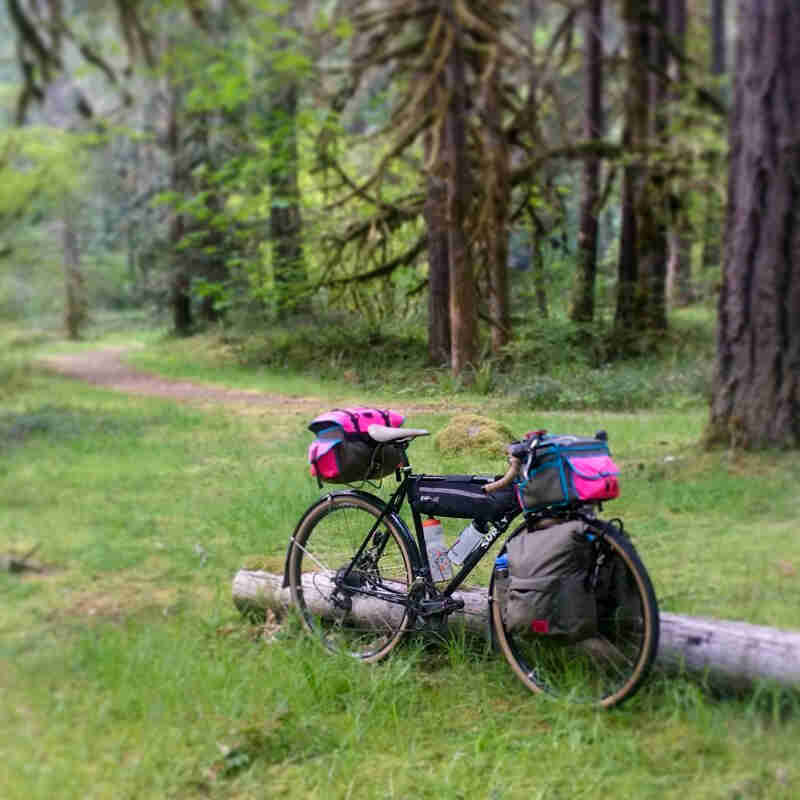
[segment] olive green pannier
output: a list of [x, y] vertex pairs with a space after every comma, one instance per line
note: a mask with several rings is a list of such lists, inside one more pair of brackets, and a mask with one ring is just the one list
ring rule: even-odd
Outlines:
[[510, 539], [506, 547], [508, 562], [509, 578], [505, 597], [500, 600], [505, 627], [510, 630], [562, 638], [571, 641], [580, 641], [597, 633], [597, 603], [590, 582], [594, 559], [593, 536], [583, 521], [573, 521], [536, 531], [523, 533]]

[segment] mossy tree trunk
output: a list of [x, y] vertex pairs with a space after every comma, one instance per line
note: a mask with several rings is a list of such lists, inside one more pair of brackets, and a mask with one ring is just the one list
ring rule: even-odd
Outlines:
[[[594, 302], [597, 261], [598, 223], [600, 192], [600, 159], [594, 154], [585, 159], [583, 169], [583, 194], [581, 202], [578, 241], [578, 263], [570, 315], [573, 322], [592, 322], [594, 315]], [[604, 129], [603, 99], [603, 34], [604, 0], [590, 0], [584, 13], [585, 63], [586, 76], [584, 134], [588, 140], [597, 141], [602, 138]]]
[[481, 169], [486, 180], [484, 189], [487, 193], [486, 232], [486, 256], [488, 283], [488, 304], [491, 323], [491, 348], [494, 355], [499, 356], [510, 339], [511, 329], [508, 275], [508, 221], [511, 192], [509, 150], [503, 128], [500, 96], [502, 91], [498, 60], [493, 58], [484, 73], [483, 82], [485, 121], [482, 131], [484, 143], [484, 151], [487, 162]]
[[68, 197], [64, 205], [64, 211], [62, 223], [62, 238], [65, 290], [65, 310], [64, 319], [66, 332], [69, 339], [74, 340], [79, 340], [83, 328], [88, 319], [88, 307], [85, 280], [80, 263], [80, 255], [76, 225], [75, 205]]
[[299, 162], [297, 135], [298, 84], [290, 78], [283, 78], [281, 84], [272, 91], [272, 106], [269, 111], [270, 158], [269, 175], [271, 197], [270, 218], [270, 236], [272, 248], [273, 272], [277, 293], [278, 310], [281, 315], [299, 312], [305, 309], [302, 292], [306, 274], [302, 243], [302, 227], [298, 176]]
[[615, 319], [615, 339], [619, 350], [624, 351], [639, 348], [653, 333], [666, 329], [665, 287], [666, 283], [667, 241], [664, 214], [664, 178], [649, 160], [646, 154], [651, 144], [653, 131], [651, 102], [660, 87], [651, 92], [651, 63], [654, 53], [652, 23], [654, 5], [648, 0], [625, 0], [623, 8], [627, 42], [627, 61], [626, 118], [623, 136], [623, 145], [630, 159], [623, 172], [622, 197], [622, 224], [618, 270], [617, 305]]
[[[172, 265], [170, 280], [170, 303], [172, 310], [174, 331], [179, 334], [187, 334], [191, 329], [193, 321], [190, 288], [190, 276], [186, 253], [180, 249], [185, 231], [184, 215], [174, 209], [169, 222], [169, 240]], [[181, 89], [169, 80], [168, 90], [167, 148], [170, 161], [170, 182], [172, 191], [178, 196], [182, 196], [185, 185], [185, 169], [182, 149], [180, 112], [182, 95]]]
[[[434, 150], [441, 145], [430, 126], [423, 137], [425, 162], [429, 170], [426, 180], [426, 192], [423, 214], [426, 227], [428, 262], [428, 350], [431, 363], [438, 366], [450, 365], [451, 351], [449, 288], [449, 241], [447, 221], [447, 183], [439, 168], [438, 153]], [[425, 103], [428, 111], [433, 113], [438, 93], [444, 89], [441, 79], [437, 80], [426, 96]], [[424, 79], [424, 75], [420, 75], [420, 80]]]
[[470, 168], [467, 148], [466, 93], [467, 87], [461, 25], [456, 13], [454, 0], [442, 0], [443, 17], [451, 32], [452, 42], [445, 66], [445, 79], [450, 98], [444, 121], [444, 159], [447, 190], [447, 223], [448, 229], [450, 326], [451, 330], [451, 368], [454, 376], [463, 376], [468, 368], [474, 367], [477, 354], [477, 313], [474, 277], [465, 227], [471, 190]]
[[709, 432], [711, 439], [742, 447], [799, 446], [800, 437], [800, 5], [794, 0], [740, 0], [733, 111], [730, 128], [730, 163], [723, 281], [718, 304], [717, 350]]
[[[672, 180], [668, 201], [668, 211], [670, 224], [669, 239], [669, 258], [667, 268], [667, 300], [672, 307], [682, 307], [688, 305], [693, 299], [691, 268], [691, 226], [686, 198], [688, 194], [686, 180]], [[678, 104], [682, 98], [681, 88], [685, 79], [685, 70], [682, 63], [685, 58], [688, 20], [686, 0], [670, 0], [669, 18], [666, 27], [673, 50], [678, 55], [669, 60], [669, 73], [674, 87], [669, 93], [669, 104]]]
[[449, 307], [449, 260], [448, 237], [446, 218], [446, 202], [447, 194], [445, 182], [438, 175], [432, 174], [427, 177], [424, 215], [427, 231], [428, 269], [428, 348], [431, 362], [436, 365], [449, 364], [451, 347]]

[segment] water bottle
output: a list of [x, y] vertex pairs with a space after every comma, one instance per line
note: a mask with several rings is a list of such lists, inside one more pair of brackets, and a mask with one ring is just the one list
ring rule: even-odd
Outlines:
[[449, 580], [452, 576], [452, 567], [448, 557], [441, 522], [432, 517], [423, 521], [423, 530], [425, 542], [432, 578], [434, 582]]
[[482, 540], [485, 532], [480, 530], [477, 526], [477, 522], [473, 520], [461, 533], [457, 540], [448, 552], [448, 558], [452, 564], [459, 565], [478, 547]]
[[501, 614], [504, 614], [507, 594], [510, 581], [508, 563], [508, 558], [506, 554], [502, 554], [496, 558], [495, 562], [494, 573], [493, 594], [492, 599], [493, 603], [498, 604], [501, 610]]
[[495, 579], [502, 578], [509, 578], [508, 557], [506, 554], [501, 554], [495, 560]]

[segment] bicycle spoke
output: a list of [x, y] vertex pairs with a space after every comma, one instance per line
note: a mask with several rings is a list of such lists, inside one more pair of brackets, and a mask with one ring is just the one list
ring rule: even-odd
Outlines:
[[293, 538], [293, 546], [298, 548], [306, 555], [318, 566], [325, 572], [334, 572], [328, 566], [324, 564], [318, 559], [309, 551]]
[[381, 512], [380, 508], [368, 500], [347, 495], [333, 495], [308, 515], [294, 536], [289, 572], [294, 602], [298, 605], [308, 628], [320, 638], [327, 648], [348, 653], [366, 660], [376, 660], [385, 656], [396, 644], [407, 627], [408, 608], [403, 601], [411, 581], [411, 563], [402, 538], [385, 519], [376, 529], [375, 523]]

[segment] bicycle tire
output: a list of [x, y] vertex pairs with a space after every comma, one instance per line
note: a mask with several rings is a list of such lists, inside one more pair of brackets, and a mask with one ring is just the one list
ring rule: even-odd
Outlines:
[[304, 517], [294, 535], [288, 565], [290, 590], [293, 603], [300, 613], [306, 628], [319, 639], [329, 651], [346, 653], [367, 662], [377, 661], [387, 656], [401, 640], [414, 621], [413, 614], [407, 605], [371, 596], [367, 593], [400, 598], [407, 595], [413, 579], [412, 560], [403, 537], [388, 518], [382, 521], [360, 559], [345, 576], [345, 572], [382, 510], [381, 506], [365, 498], [347, 494], [332, 494]]
[[[632, 592], [624, 604], [613, 597], [605, 598], [601, 609], [598, 602], [598, 634], [582, 641], [569, 643], [554, 637], [509, 630], [504, 626], [501, 603], [495, 601], [495, 574], [491, 576], [490, 594], [493, 599], [491, 611], [495, 641], [517, 677], [533, 692], [556, 696], [575, 702], [608, 708], [619, 704], [632, 697], [646, 679], [657, 653], [659, 634], [659, 615], [656, 597], [649, 575], [630, 541], [622, 534], [613, 529], [603, 527], [602, 522], [593, 533], [599, 534], [597, 544], [620, 572], [619, 577]], [[521, 525], [511, 536], [518, 535], [526, 529]]]

